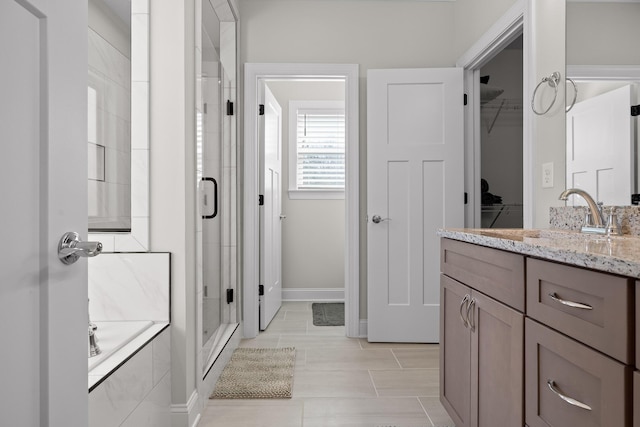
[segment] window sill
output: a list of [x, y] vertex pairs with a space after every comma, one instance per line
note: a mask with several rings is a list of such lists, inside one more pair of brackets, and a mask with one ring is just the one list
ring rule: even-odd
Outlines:
[[326, 190], [289, 190], [288, 192], [290, 200], [337, 200], [345, 198], [345, 192], [342, 190], [338, 191]]

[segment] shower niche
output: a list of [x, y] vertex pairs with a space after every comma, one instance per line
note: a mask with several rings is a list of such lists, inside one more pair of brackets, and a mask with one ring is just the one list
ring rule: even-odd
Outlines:
[[237, 327], [236, 310], [236, 142], [236, 18], [230, 5], [225, 1], [201, 0], [201, 33], [196, 35], [196, 143], [198, 207], [197, 228], [197, 292], [199, 313], [198, 318], [198, 336], [203, 379], [207, 376], [218, 356]]

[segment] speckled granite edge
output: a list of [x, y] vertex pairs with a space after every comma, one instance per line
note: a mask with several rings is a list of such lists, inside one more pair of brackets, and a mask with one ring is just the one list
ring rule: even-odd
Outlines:
[[[579, 231], [583, 224], [587, 210], [587, 206], [550, 207], [550, 228]], [[623, 235], [640, 236], [640, 206], [616, 206], [616, 212]], [[610, 206], [604, 206], [605, 210]]]
[[438, 231], [438, 236], [522, 254], [572, 265], [635, 278], [640, 278], [640, 239], [622, 237], [618, 240], [608, 241], [604, 239], [597, 239], [586, 236], [582, 239], [558, 239], [542, 238], [515, 240], [508, 238], [501, 238], [480, 234], [487, 231], [495, 232], [500, 230], [464, 229], [444, 229]]

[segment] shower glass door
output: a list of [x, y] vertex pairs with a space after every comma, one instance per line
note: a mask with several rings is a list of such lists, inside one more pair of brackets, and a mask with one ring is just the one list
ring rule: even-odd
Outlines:
[[198, 317], [201, 367], [204, 378], [208, 372], [237, 325], [236, 316], [236, 278], [235, 199], [236, 184], [235, 153], [236, 120], [233, 105], [235, 98], [235, 74], [236, 66], [235, 19], [228, 12], [228, 5], [223, 2], [214, 6], [209, 0], [202, 0], [202, 25], [201, 38], [196, 48], [196, 112], [197, 128], [196, 143], [199, 204], [197, 236], [197, 257], [198, 305], [200, 312]]

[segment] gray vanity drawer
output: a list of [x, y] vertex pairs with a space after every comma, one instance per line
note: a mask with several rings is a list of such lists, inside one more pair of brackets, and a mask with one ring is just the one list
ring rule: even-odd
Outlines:
[[634, 314], [633, 309], [633, 281], [627, 278], [537, 259], [527, 258], [527, 315], [626, 364], [634, 364], [633, 331]]
[[524, 269], [525, 263], [523, 255], [513, 253], [449, 239], [443, 238], [441, 242], [441, 272], [503, 303], [523, 312], [525, 304], [524, 275]]
[[[631, 368], [536, 322], [526, 318], [525, 323], [525, 380], [526, 422], [530, 427], [564, 427], [568, 426], [595, 427], [622, 427], [629, 426], [631, 422]], [[575, 400], [573, 404], [566, 401], [556, 393]], [[579, 403], [586, 405], [592, 409], [577, 406]], [[549, 386], [549, 382], [555, 389], [555, 393]]]

